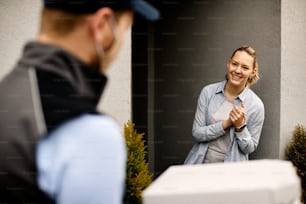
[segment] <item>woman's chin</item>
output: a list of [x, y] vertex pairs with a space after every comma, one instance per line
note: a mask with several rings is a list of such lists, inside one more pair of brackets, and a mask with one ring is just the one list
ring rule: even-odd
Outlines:
[[232, 86], [238, 86], [236, 87], [244, 86], [245, 83], [244, 82], [242, 79], [230, 79], [229, 81]]

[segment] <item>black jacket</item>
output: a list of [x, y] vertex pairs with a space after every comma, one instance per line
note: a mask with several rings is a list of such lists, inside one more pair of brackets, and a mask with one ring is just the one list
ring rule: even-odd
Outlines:
[[36, 144], [39, 138], [45, 136], [60, 124], [84, 113], [96, 113], [96, 106], [99, 100], [106, 82], [106, 77], [60, 48], [36, 42], [30, 42], [25, 46], [23, 54], [21, 58], [11, 73], [1, 81], [0, 86], [0, 198], [0, 203], [53, 203], [43, 192], [40, 191], [37, 184], [37, 170], [35, 162], [35, 152]]

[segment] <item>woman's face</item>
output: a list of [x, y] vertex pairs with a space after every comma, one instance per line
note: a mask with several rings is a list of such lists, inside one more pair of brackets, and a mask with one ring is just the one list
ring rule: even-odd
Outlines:
[[253, 76], [255, 73], [255, 71], [253, 67], [254, 60], [252, 56], [251, 56], [247, 53], [243, 51], [237, 51], [233, 57], [229, 61], [227, 64], [228, 74], [227, 72], [228, 83], [233, 86], [242, 87], [246, 86], [249, 77]]

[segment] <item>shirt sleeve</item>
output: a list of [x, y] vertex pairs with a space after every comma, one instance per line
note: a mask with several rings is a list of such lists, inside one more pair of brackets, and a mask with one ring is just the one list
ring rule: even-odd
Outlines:
[[219, 121], [215, 123], [211, 124], [209, 124], [207, 116], [208, 114], [209, 97], [210, 93], [207, 88], [204, 88], [201, 92], [200, 96], [199, 97], [197, 107], [193, 124], [192, 133], [193, 136], [197, 142], [207, 142], [215, 139], [220, 136], [225, 134], [225, 132], [222, 126], [223, 121]]
[[69, 203], [78, 204], [117, 204], [122, 203], [124, 191], [126, 159], [126, 155], [125, 142], [121, 132], [113, 120], [106, 116], [86, 115], [60, 127], [55, 131], [39, 142], [37, 152], [38, 180], [40, 188], [59, 204], [65, 204]]
[[237, 142], [241, 151], [246, 154], [249, 154], [255, 151], [257, 148], [262, 130], [264, 121], [264, 114], [265, 116], [264, 106], [262, 103], [258, 103], [252, 112], [249, 117], [249, 121], [247, 123], [247, 127], [244, 128], [243, 131], [239, 132], [235, 132], [236, 138], [237, 138]]

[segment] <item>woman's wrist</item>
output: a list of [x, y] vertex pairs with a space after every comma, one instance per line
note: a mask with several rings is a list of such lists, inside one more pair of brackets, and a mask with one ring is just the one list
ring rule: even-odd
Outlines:
[[246, 126], [245, 122], [244, 124], [241, 125], [237, 127], [236, 125], [235, 130], [237, 132], [241, 132]]
[[232, 125], [232, 124], [231, 120], [224, 120], [222, 124], [223, 129], [225, 130], [231, 127]]

